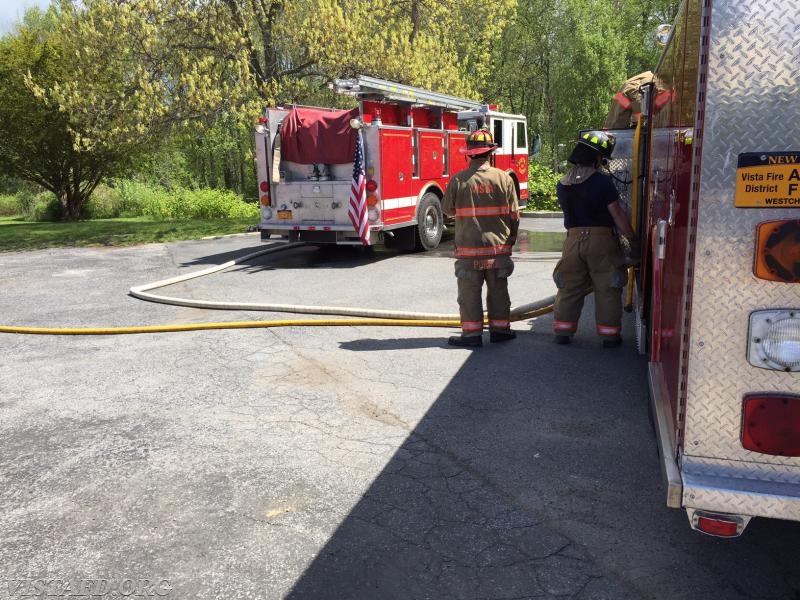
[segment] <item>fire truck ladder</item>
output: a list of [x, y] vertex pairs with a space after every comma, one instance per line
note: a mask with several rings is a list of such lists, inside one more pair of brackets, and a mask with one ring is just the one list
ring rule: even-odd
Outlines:
[[422, 104], [441, 107], [454, 110], [480, 110], [486, 106], [478, 101], [460, 98], [411, 86], [367, 76], [360, 76], [354, 79], [335, 79], [330, 88], [339, 93], [356, 96], [362, 99], [368, 98], [385, 99], [416, 104]]

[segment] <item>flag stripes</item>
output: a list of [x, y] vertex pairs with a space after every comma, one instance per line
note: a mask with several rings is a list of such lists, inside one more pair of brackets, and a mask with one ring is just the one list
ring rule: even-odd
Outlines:
[[363, 245], [368, 246], [370, 242], [369, 230], [366, 199], [366, 181], [364, 165], [363, 139], [359, 130], [354, 159], [353, 173], [351, 184], [349, 207], [348, 214], [349, 218], [360, 238]]

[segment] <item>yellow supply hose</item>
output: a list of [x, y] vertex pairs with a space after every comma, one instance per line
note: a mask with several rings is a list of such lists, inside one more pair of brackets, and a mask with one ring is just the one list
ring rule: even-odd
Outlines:
[[[218, 272], [255, 257], [306, 245], [299, 242], [276, 245], [219, 265], [184, 275], [130, 288], [129, 293], [134, 297], [155, 302], [189, 307], [226, 310], [249, 310], [350, 316], [361, 317], [357, 319], [298, 319], [234, 322], [227, 322], [103, 328], [53, 328], [0, 326], [0, 333], [59, 335], [109, 335], [206, 330], [213, 329], [233, 329], [301, 326], [396, 326], [419, 327], [460, 327], [459, 314], [422, 313], [337, 307], [204, 301], [151, 294], [147, 291]], [[552, 311], [554, 295], [535, 302], [515, 307], [511, 312], [511, 321], [537, 317]]]
[[111, 335], [164, 332], [179, 332], [218, 329], [235, 329], [304, 326], [414, 326], [460, 326], [458, 321], [391, 320], [367, 319], [337, 319], [333, 320], [317, 319], [288, 319], [286, 320], [231, 322], [184, 324], [126, 327], [92, 328], [64, 328], [58, 329], [31, 327], [18, 327], [0, 326], [0, 333], [45, 334], [72, 335]]
[[[0, 326], [0, 333], [56, 335], [110, 335], [193, 331], [217, 329], [239, 329], [256, 328], [326, 326], [389, 326], [412, 327], [460, 327], [460, 320], [375, 319], [288, 319], [286, 320], [205, 323], [125, 327], [91, 328], [51, 328]], [[552, 307], [548, 306], [528, 313], [523, 317], [519, 317], [515, 320], [540, 316], [551, 311]]]

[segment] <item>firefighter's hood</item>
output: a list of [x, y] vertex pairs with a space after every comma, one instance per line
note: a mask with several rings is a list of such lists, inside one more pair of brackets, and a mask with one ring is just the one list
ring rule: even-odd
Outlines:
[[592, 175], [598, 171], [597, 167], [591, 166], [575, 165], [561, 178], [560, 183], [565, 186], [576, 185], [585, 182]]

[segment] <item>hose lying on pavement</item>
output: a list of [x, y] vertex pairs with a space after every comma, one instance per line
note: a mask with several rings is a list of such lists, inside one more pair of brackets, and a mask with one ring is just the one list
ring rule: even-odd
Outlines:
[[[232, 329], [300, 326], [395, 326], [418, 327], [460, 327], [459, 314], [423, 313], [404, 311], [379, 310], [343, 307], [290, 305], [280, 304], [207, 301], [165, 296], [147, 293], [151, 290], [164, 287], [199, 277], [216, 273], [258, 256], [285, 250], [305, 245], [301, 242], [275, 245], [214, 267], [140, 286], [130, 288], [129, 293], [136, 298], [166, 304], [197, 308], [228, 310], [261, 311], [360, 317], [356, 319], [303, 319], [183, 324], [146, 326], [94, 328], [49, 328], [0, 326], [0, 333], [67, 335], [108, 335], [206, 330], [211, 329]], [[532, 303], [513, 308], [511, 312], [511, 320], [516, 321], [537, 317], [552, 311], [554, 297], [550, 296]]]

